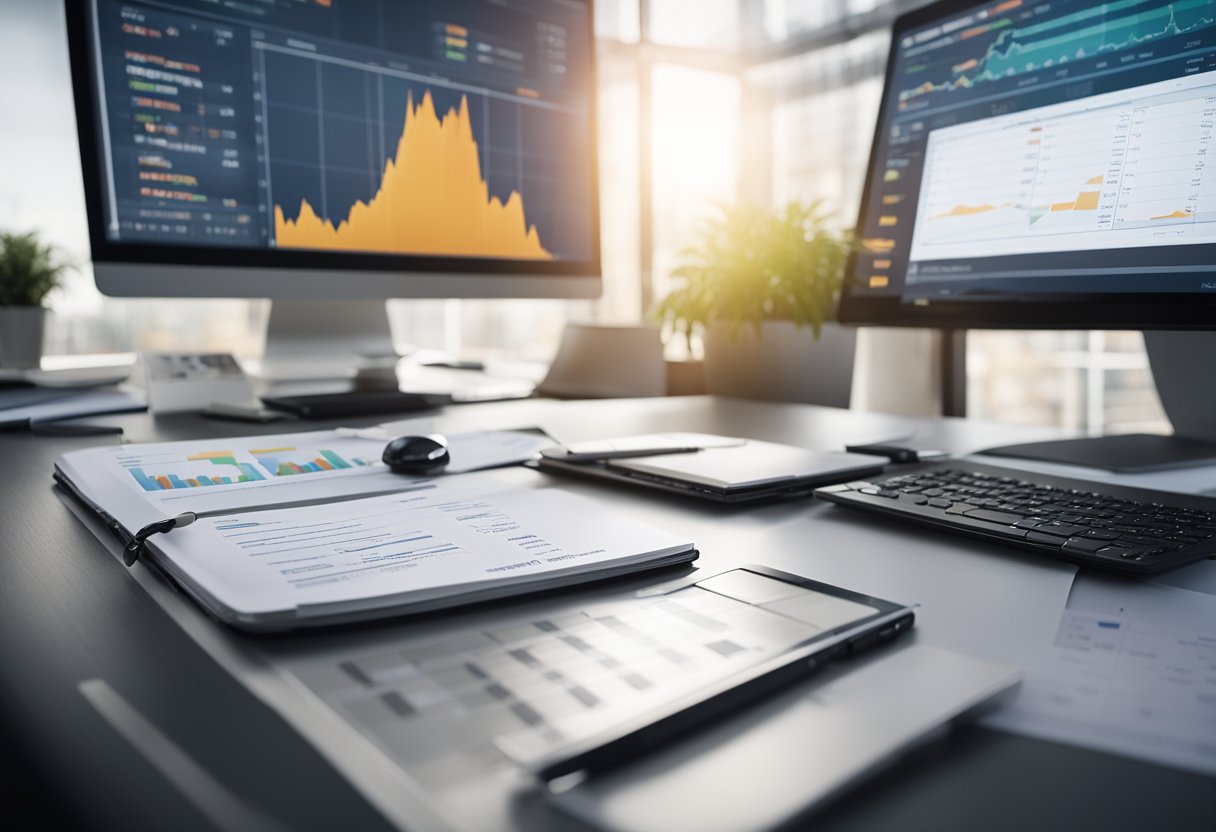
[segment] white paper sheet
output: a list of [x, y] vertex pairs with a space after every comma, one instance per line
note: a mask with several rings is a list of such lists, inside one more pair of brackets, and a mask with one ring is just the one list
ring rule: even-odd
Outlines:
[[384, 442], [342, 436], [333, 430], [302, 433], [139, 444], [97, 448], [65, 454], [57, 464], [81, 492], [128, 527], [188, 511], [200, 513], [399, 490], [410, 487], [412, 479], [393, 474], [379, 461]]
[[255, 617], [287, 609], [309, 615], [403, 606], [453, 594], [571, 574], [660, 557], [692, 549], [688, 541], [605, 511], [593, 501], [555, 490], [494, 491], [503, 487], [491, 474], [474, 474], [433, 489], [334, 504], [230, 514], [207, 518], [153, 539], [174, 572], [238, 615]]
[[1078, 577], [1053, 643], [1028, 669], [1018, 699], [987, 719], [990, 725], [1010, 731], [1116, 753], [1216, 776], [1216, 596], [1160, 584], [1082, 574]]
[[[386, 441], [341, 430], [117, 446], [68, 453], [59, 465], [84, 493], [127, 526], [189, 511], [199, 513], [385, 493], [431, 486], [444, 478], [407, 477], [390, 472], [380, 459]], [[539, 434], [503, 431], [479, 431], [447, 436], [452, 461], [446, 472], [453, 474], [525, 461], [553, 441]]]
[[542, 434], [518, 431], [477, 431], [446, 436], [451, 459], [446, 471], [449, 475], [518, 463], [533, 458], [543, 448], [553, 446], [553, 439]]

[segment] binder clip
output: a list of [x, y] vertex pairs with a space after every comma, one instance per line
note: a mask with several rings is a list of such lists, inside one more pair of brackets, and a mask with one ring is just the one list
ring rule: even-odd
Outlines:
[[173, 529], [190, 525], [198, 519], [198, 515], [192, 512], [186, 512], [175, 517], [159, 521], [146, 525], [137, 532], [126, 545], [123, 552], [123, 562], [128, 567], [132, 566], [144, 552], [147, 538], [154, 534], [167, 532]]

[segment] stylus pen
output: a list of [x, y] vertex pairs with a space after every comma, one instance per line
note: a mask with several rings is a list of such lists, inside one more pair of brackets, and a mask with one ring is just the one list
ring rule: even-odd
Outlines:
[[912, 607], [904, 607], [877, 618], [864, 621], [825, 640], [818, 640], [745, 671], [743, 678], [736, 676], [719, 681], [636, 719], [623, 722], [554, 757], [543, 759], [530, 766], [536, 777], [545, 783], [570, 774], [605, 769], [637, 759], [640, 755], [695, 729], [736, 712], [742, 707], [772, 694], [811, 675], [836, 658], [867, 649], [911, 629], [914, 619]]
[[637, 458], [676, 454], [694, 453], [704, 449], [698, 446], [683, 446], [662, 448], [610, 450], [589, 452], [568, 452], [561, 458], [571, 462], [585, 462]]

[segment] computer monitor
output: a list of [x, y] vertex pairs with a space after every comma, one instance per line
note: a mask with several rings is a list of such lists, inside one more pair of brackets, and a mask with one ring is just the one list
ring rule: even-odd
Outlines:
[[1159, 390], [1176, 430], [1216, 440], [1212, 393], [1216, 386], [1216, 161], [1216, 0], [944, 0], [899, 17], [894, 26], [882, 102], [857, 226], [861, 244], [851, 261], [839, 315], [844, 322], [962, 329], [982, 327], [1144, 330]]
[[588, 0], [69, 0], [66, 7], [94, 274], [103, 293], [122, 296], [274, 298], [266, 356], [327, 363], [352, 352], [390, 351], [383, 298], [587, 298], [600, 294], [594, 103], [594, 39]]

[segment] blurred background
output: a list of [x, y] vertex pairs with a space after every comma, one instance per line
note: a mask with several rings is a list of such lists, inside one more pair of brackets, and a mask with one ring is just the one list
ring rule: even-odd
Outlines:
[[[400, 347], [430, 347], [468, 355], [503, 353], [543, 361], [552, 356], [566, 321], [636, 324], [667, 290], [675, 255], [714, 204], [741, 200], [779, 204], [795, 199], [822, 199], [834, 208], [843, 228], [854, 223], [881, 90], [891, 20], [924, 0], [600, 0], [596, 3], [604, 292], [598, 301], [392, 301], [388, 309]], [[99, 355], [147, 350], [227, 351], [246, 358], [260, 354], [268, 303], [254, 300], [123, 300], [101, 297], [92, 282], [62, 4], [52, 0], [0, 0], [0, 109], [7, 123], [0, 137], [0, 228], [15, 231], [39, 230], [81, 264], [52, 300], [48, 355]], [[1054, 425], [1097, 434], [1169, 429], [1154, 391], [1140, 335], [1134, 332], [973, 332], [968, 335], [968, 416], [1010, 423]], [[885, 400], [872, 393], [885, 365], [901, 355], [934, 356], [935, 333], [867, 330], [860, 337], [854, 406], [884, 408]], [[902, 405], [907, 412], [932, 413], [938, 405], [928, 382], [924, 398]], [[668, 358], [697, 358], [698, 346], [673, 337]]]

